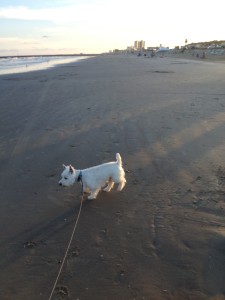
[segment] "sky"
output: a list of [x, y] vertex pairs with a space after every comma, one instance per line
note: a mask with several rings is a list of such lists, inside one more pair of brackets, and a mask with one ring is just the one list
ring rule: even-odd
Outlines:
[[36, 1], [30, 0], [0, 0], [0, 56], [7, 55], [75, 54], [84, 53], [101, 53], [116, 49], [125, 49], [129, 46], [133, 46], [135, 40], [145, 40], [145, 47], [153, 47], [161, 45], [172, 48], [184, 45], [187, 38], [188, 43], [216, 40], [225, 40], [224, 19], [224, 0], [216, 0], [212, 2], [200, 0], [190, 0], [186, 1], [174, 0], [94, 0], [40, 0]]

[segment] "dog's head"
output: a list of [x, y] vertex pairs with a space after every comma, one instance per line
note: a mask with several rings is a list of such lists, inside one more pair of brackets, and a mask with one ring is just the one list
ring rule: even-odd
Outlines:
[[61, 180], [59, 181], [59, 185], [64, 186], [69, 186], [75, 183], [76, 176], [76, 172], [75, 168], [71, 165], [67, 166], [63, 165], [64, 170], [63, 171], [61, 175]]

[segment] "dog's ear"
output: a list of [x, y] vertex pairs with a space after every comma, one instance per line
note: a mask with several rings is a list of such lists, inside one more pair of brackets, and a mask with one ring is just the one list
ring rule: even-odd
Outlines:
[[70, 165], [69, 168], [71, 174], [73, 174], [75, 170], [74, 169], [72, 165]]
[[62, 165], [65, 170], [66, 166], [66, 165], [64, 164]]

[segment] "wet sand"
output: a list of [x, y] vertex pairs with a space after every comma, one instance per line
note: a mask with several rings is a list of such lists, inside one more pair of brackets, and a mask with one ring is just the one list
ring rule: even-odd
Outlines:
[[122, 192], [100, 193], [95, 201], [85, 200], [76, 233], [53, 299], [91, 300], [146, 299], [162, 300], [209, 299], [218, 300], [225, 299], [225, 89], [224, 81], [225, 73], [224, 64], [173, 58], [158, 58], [148, 59], [135, 57], [110, 55], [91, 58], [77, 63], [59, 66], [49, 70], [20, 74], [0, 76], [0, 172], [1, 176], [0, 227], [0, 300], [48, 299], [66, 249], [79, 208], [81, 188], [78, 184], [70, 188], [59, 188], [58, 183], [63, 164], [71, 163], [79, 169], [114, 160], [116, 151], [121, 153], [128, 183]]

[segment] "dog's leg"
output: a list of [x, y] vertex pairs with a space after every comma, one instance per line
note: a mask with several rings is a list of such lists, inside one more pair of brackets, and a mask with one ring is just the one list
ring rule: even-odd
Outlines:
[[121, 181], [118, 186], [117, 190], [120, 191], [124, 188], [126, 181]]
[[108, 185], [103, 189], [103, 191], [107, 192], [111, 192], [110, 191], [113, 187], [114, 186], [114, 182], [113, 181], [109, 181]]
[[90, 196], [88, 196], [88, 199], [92, 200], [90, 199], [96, 199], [97, 196], [99, 192], [99, 189], [92, 191], [91, 192]]

